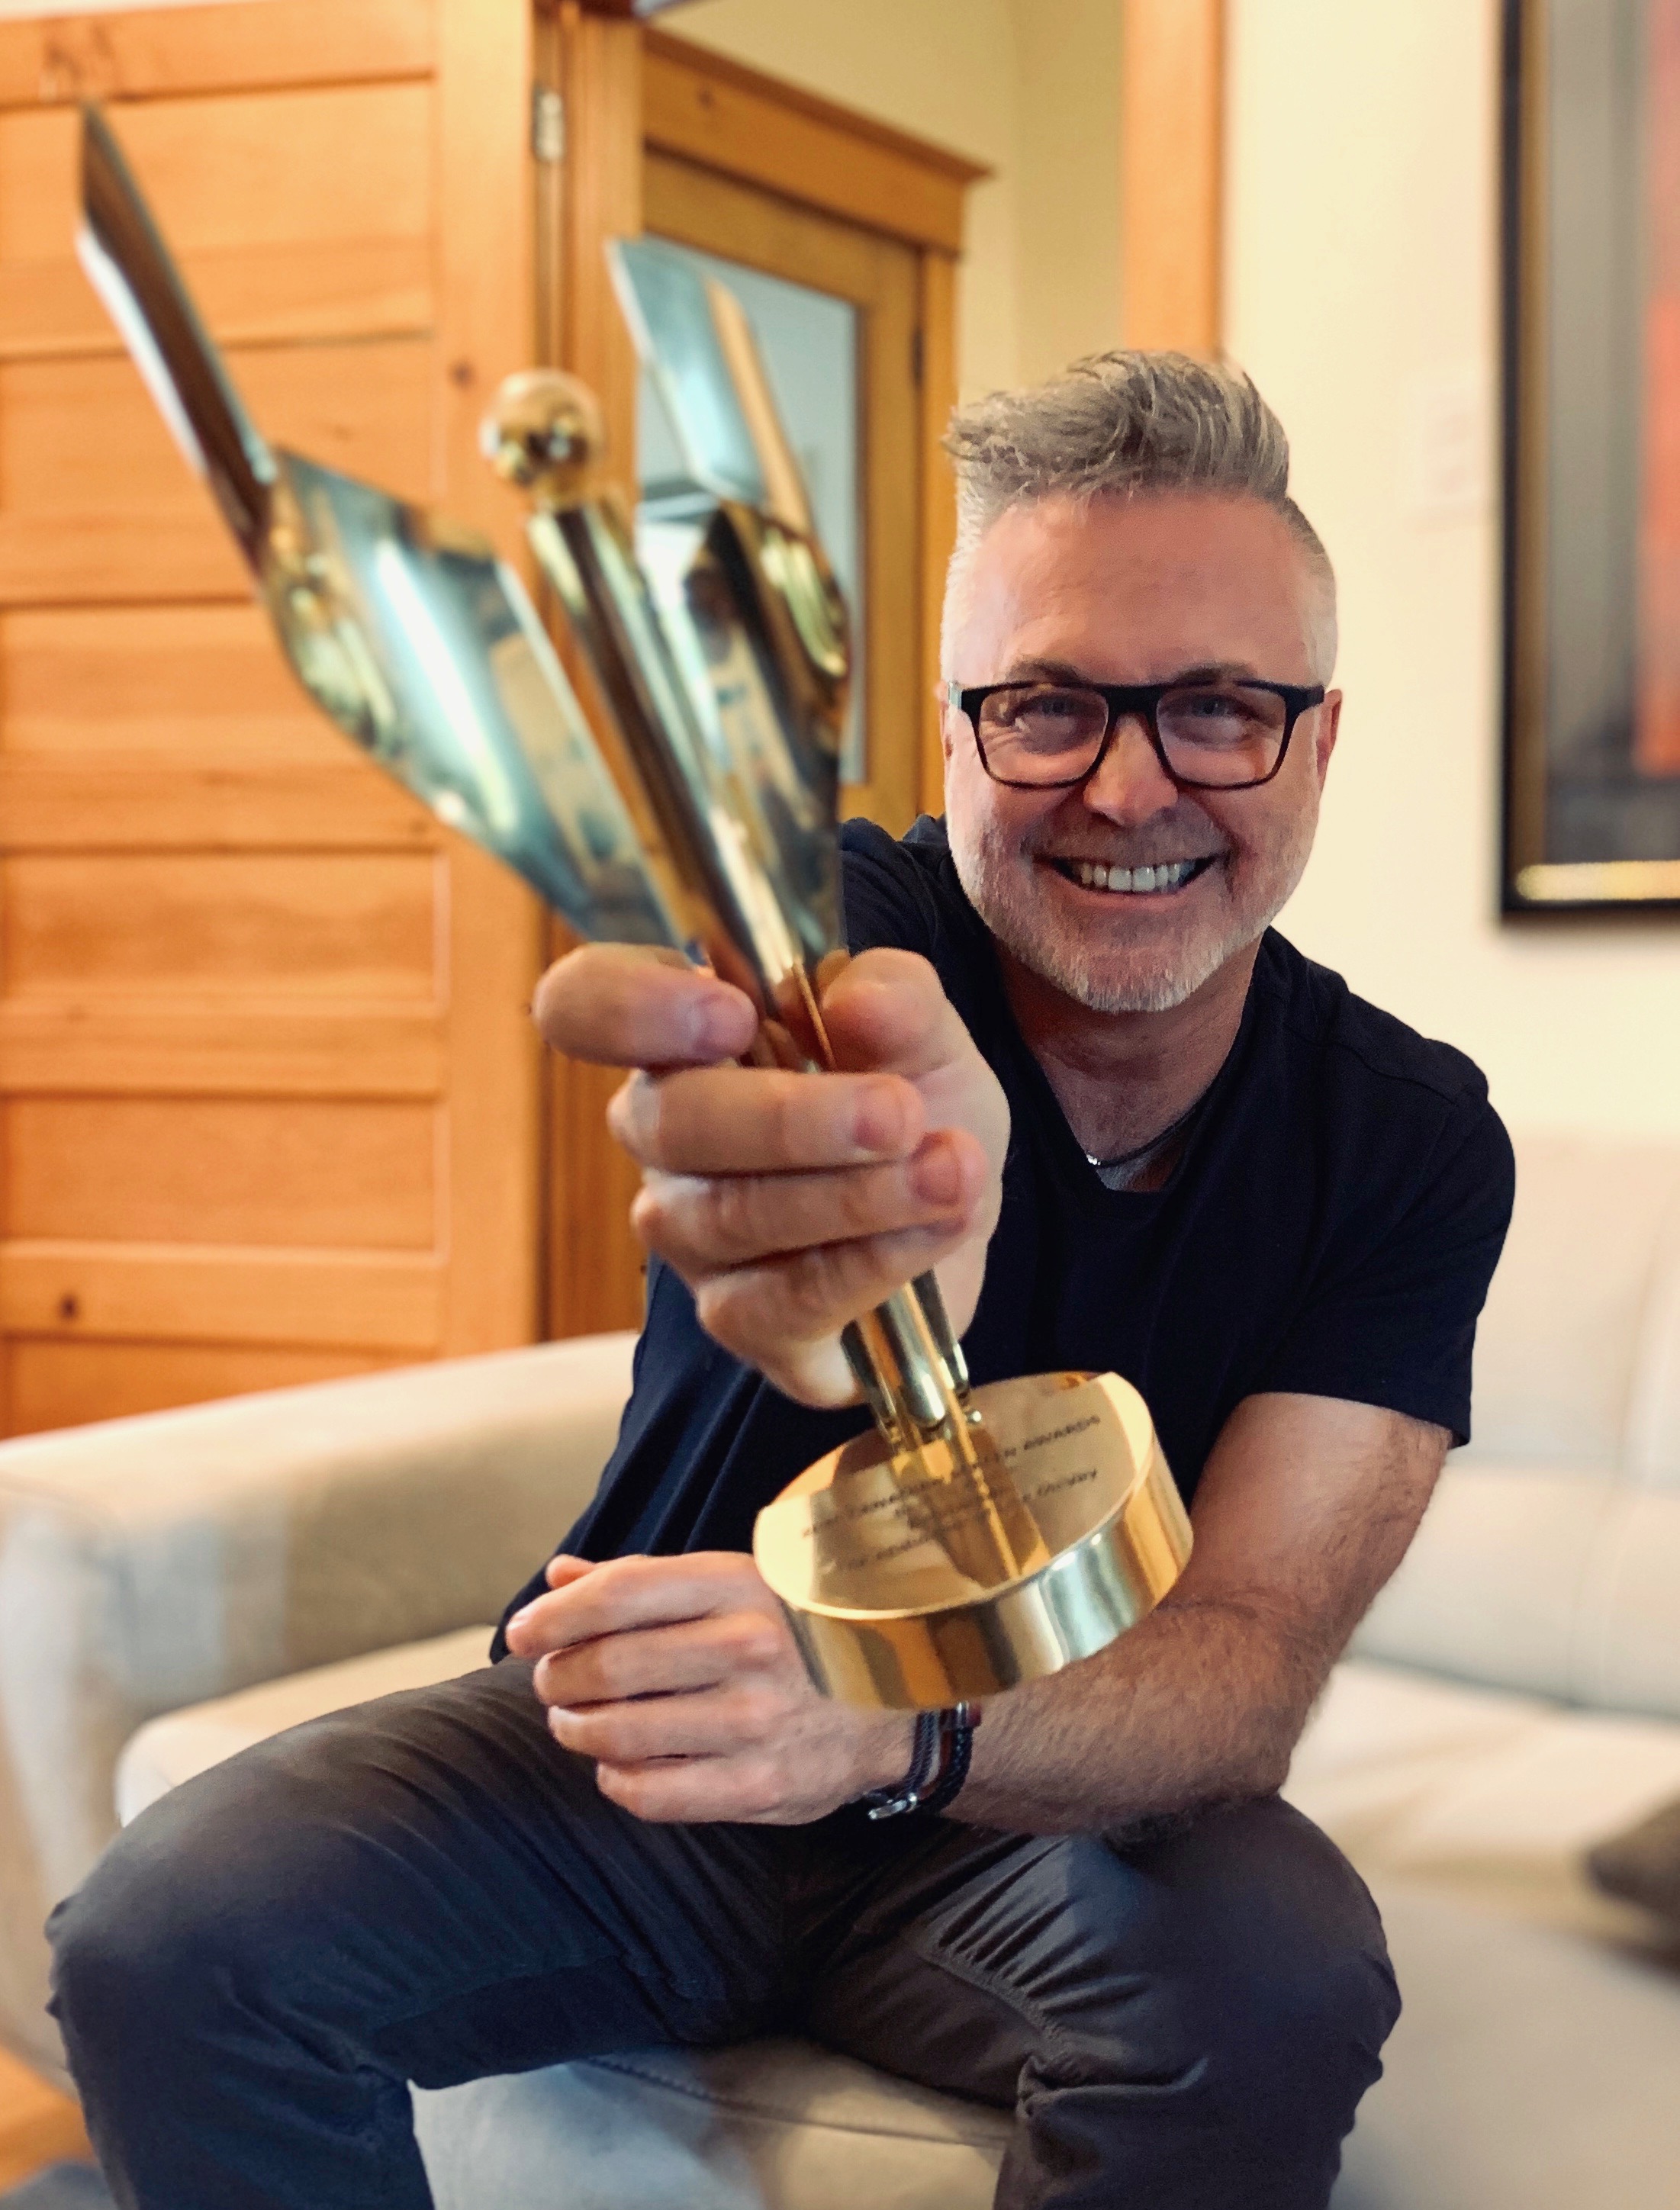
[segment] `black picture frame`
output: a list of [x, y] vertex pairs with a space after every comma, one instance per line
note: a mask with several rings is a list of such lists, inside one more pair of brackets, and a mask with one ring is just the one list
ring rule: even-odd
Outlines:
[[1638, 759], [1647, 251], [1647, 74], [1644, 67], [1649, 0], [1504, 0], [1502, 154], [1503, 751], [1500, 907], [1504, 916], [1680, 913], [1680, 763], [1653, 774]]

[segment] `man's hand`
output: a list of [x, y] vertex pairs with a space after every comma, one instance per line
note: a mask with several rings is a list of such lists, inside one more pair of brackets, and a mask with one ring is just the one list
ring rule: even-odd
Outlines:
[[856, 1392], [837, 1341], [842, 1328], [916, 1275], [934, 1266], [958, 1332], [972, 1319], [1000, 1202], [1009, 1113], [1001, 1090], [926, 961], [903, 951], [871, 950], [844, 967], [824, 993], [823, 1011], [839, 1072], [807, 1074], [734, 1065], [752, 1043], [757, 1017], [744, 993], [671, 955], [604, 945], [575, 951], [543, 977], [534, 1011], [547, 1042], [574, 1058], [638, 1068], [613, 1101], [611, 1126], [644, 1172], [632, 1220], [644, 1246], [670, 1264], [693, 1291], [701, 1322], [718, 1341], [797, 1399], [820, 1405], [848, 1403]]
[[642, 1820], [797, 1824], [818, 1819], [867, 1789], [896, 1782], [909, 1765], [912, 1723], [902, 1714], [862, 1712], [822, 1699], [810, 1683], [783, 1613], [748, 1556], [729, 1553], [698, 1553], [668, 1558], [629, 1557], [599, 1565], [563, 1556], [550, 1561], [550, 1594], [535, 1598], [508, 1623], [507, 1644], [517, 1657], [536, 1659], [535, 1685], [554, 1737], [565, 1748], [595, 1760], [601, 1791]]

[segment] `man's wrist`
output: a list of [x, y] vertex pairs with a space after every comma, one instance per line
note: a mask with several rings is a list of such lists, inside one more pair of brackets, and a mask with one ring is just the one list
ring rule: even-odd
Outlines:
[[911, 1762], [916, 1740], [916, 1713], [885, 1711], [867, 1716], [852, 1795], [859, 1797], [873, 1790], [892, 1787], [903, 1778]]

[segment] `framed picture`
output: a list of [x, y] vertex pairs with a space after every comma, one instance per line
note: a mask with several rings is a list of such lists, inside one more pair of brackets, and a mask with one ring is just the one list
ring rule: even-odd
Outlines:
[[1506, 914], [1640, 908], [1680, 909], [1680, 0], [1505, 0], [1503, 275], [1505, 419], [1505, 774], [1502, 904]]

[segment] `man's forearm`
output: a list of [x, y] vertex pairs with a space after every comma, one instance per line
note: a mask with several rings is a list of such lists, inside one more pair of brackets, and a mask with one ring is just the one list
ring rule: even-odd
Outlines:
[[1298, 1627], [1233, 1598], [1170, 1600], [1101, 1655], [1054, 1677], [1018, 1688], [987, 1706], [970, 1778], [950, 1815], [1012, 1831], [1048, 1833], [1104, 1830], [1270, 1792], [1281, 1784], [1294, 1746], [1334, 1653], [1309, 1646]]

